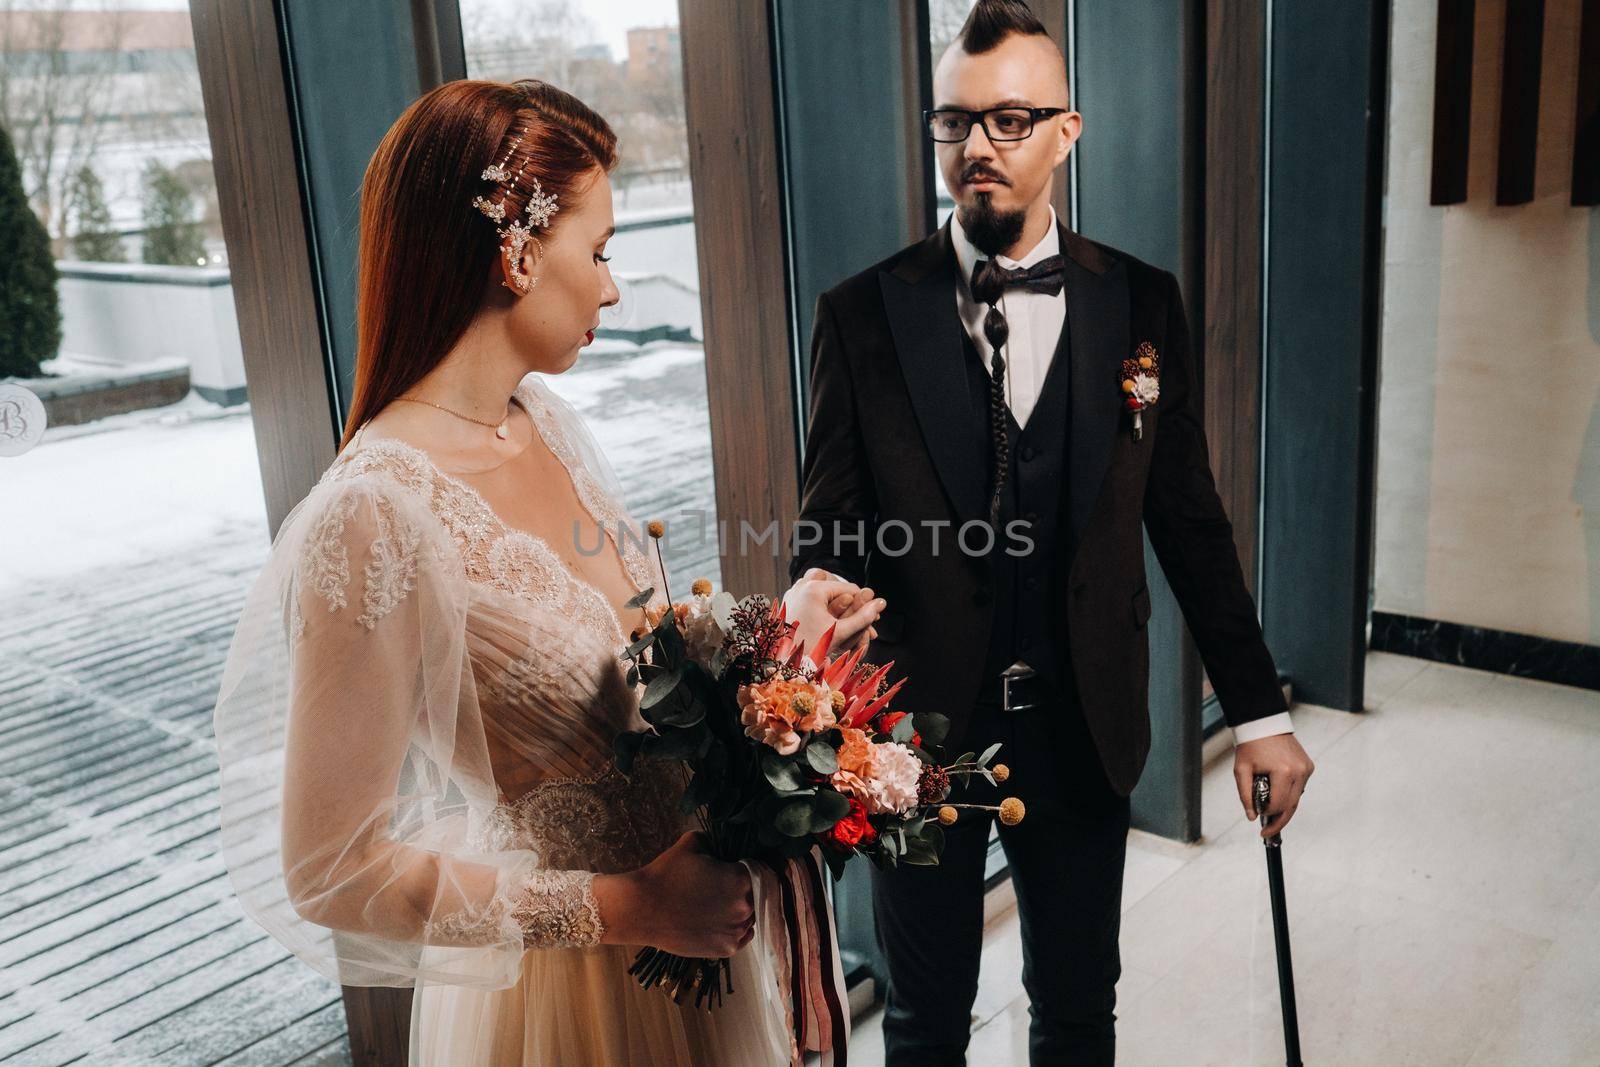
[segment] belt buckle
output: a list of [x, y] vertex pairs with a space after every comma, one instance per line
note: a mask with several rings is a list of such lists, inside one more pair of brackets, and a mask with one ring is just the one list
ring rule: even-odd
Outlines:
[[1034, 703], [1013, 703], [1012, 696], [1012, 687], [1014, 682], [1020, 682], [1034, 677], [1037, 673], [1033, 668], [1017, 664], [1013, 664], [1001, 672], [1002, 690], [1002, 709], [1007, 712], [1014, 711], [1028, 710], [1034, 707]]

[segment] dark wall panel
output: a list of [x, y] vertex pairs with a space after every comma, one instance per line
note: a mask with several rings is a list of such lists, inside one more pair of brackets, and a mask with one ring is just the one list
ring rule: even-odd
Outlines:
[[1359, 709], [1363, 683], [1370, 552], [1383, 132], [1387, 4], [1275, 4], [1270, 29], [1271, 104], [1268, 158], [1267, 279], [1261, 608], [1264, 631], [1280, 668], [1291, 676], [1297, 700], [1345, 709]]

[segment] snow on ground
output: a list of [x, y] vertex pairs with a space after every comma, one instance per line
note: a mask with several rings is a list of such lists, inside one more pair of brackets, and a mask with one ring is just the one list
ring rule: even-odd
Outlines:
[[[50, 430], [34, 451], [0, 461], [0, 484], [6, 508], [0, 521], [0, 595], [45, 586], [65, 595], [83, 572], [180, 556], [223, 538], [235, 540], [257, 530], [264, 555], [268, 532], [249, 405], [223, 409], [191, 394], [178, 404]], [[573, 370], [545, 379], [584, 415], [627, 491], [629, 508], [647, 507], [659, 515], [662, 502], [659, 473], [666, 459], [676, 459], [670, 494], [676, 507], [713, 507], [702, 348], [668, 343], [641, 347], [603, 341], [585, 352]]]

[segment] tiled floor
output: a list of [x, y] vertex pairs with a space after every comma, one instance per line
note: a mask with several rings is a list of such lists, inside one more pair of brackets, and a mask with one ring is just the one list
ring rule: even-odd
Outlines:
[[[1294, 711], [1298, 735], [1318, 766], [1300, 810], [1285, 836], [1284, 855], [1304, 1059], [1318, 1065], [1600, 1065], [1600, 694], [1377, 653], [1368, 660], [1368, 712], [1356, 715], [1303, 705]], [[1255, 827], [1243, 821], [1226, 756], [1205, 772], [1202, 843], [1183, 847], [1136, 831], [1130, 840], [1122, 935], [1124, 973], [1119, 988], [1119, 1064], [1281, 1064], [1283, 1049], [1265, 865]], [[1021, 990], [1017, 920], [1014, 911], [996, 919], [987, 937], [970, 1064], [1026, 1064], [1027, 1001]], [[852, 1064], [883, 1062], [877, 1014], [857, 1023]]]

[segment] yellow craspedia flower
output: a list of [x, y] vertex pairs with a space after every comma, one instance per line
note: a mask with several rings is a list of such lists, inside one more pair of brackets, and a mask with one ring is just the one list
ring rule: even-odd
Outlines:
[[1146, 369], [1153, 367], [1153, 359], [1148, 356], [1141, 356], [1138, 361], [1141, 368]]
[[958, 811], [953, 806], [945, 805], [939, 808], [937, 812], [937, 819], [940, 824], [946, 826], [952, 826], [958, 821]]
[[707, 578], [702, 577], [697, 579], [692, 583], [691, 590], [692, 594], [698, 596], [709, 596], [712, 592], [712, 582]]
[[1010, 774], [1008, 766], [1004, 764], [996, 764], [991, 768], [991, 772], [997, 782], [1004, 782], [1009, 778]]
[[647, 531], [650, 537], [656, 539], [661, 539], [664, 535], [664, 523], [659, 520], [651, 520], [647, 526]]
[[1012, 826], [1018, 825], [1025, 817], [1025, 805], [1018, 797], [1008, 797], [1003, 800], [1000, 806], [999, 819], [1003, 825]]
[[1122, 383], [1122, 389], [1124, 393], [1132, 394], [1136, 386], [1132, 379], [1124, 379]]

